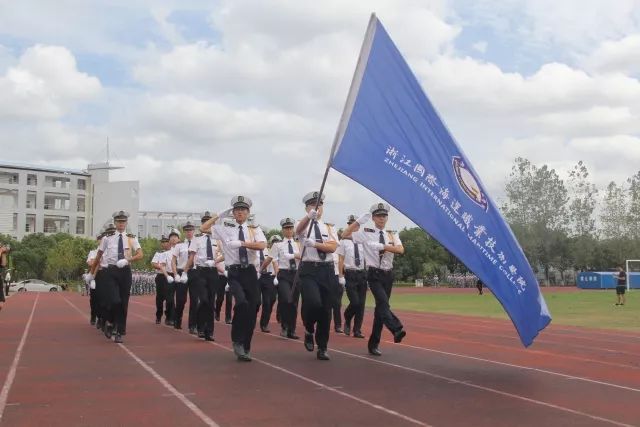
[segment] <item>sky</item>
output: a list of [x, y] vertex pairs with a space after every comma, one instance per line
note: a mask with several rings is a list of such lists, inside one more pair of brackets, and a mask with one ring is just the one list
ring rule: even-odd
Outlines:
[[[640, 170], [640, 0], [364, 0], [360, 1], [254, 0], [115, 0], [103, 3], [84, 0], [0, 1], [0, 143], [3, 161], [84, 169], [88, 163], [105, 161], [108, 138], [112, 164], [126, 167], [111, 174], [114, 180], [140, 180], [140, 210], [189, 211], [224, 210], [238, 193], [251, 197], [257, 221], [268, 228], [277, 226], [281, 218], [303, 216], [302, 195], [319, 189], [333, 137], [341, 114], [370, 13], [376, 12], [495, 201], [504, 199], [504, 186], [516, 156], [556, 168], [562, 178], [579, 159], [587, 164], [594, 182], [601, 188], [611, 181], [622, 182]], [[379, 197], [332, 170], [326, 185], [325, 220], [344, 225], [349, 214], [363, 214]], [[389, 222], [391, 228], [410, 226], [412, 222], [392, 210]]]

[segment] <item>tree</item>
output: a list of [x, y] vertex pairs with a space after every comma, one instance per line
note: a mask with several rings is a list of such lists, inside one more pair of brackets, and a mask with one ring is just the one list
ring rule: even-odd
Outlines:
[[570, 199], [568, 208], [569, 212], [570, 230], [574, 236], [592, 236], [596, 233], [594, 213], [597, 203], [596, 199], [598, 192], [596, 186], [588, 180], [589, 174], [587, 166], [580, 160], [569, 173], [568, 185], [570, 193]]
[[139, 260], [132, 263], [132, 268], [139, 270], [152, 270], [151, 260], [156, 252], [161, 251], [161, 247], [159, 239], [150, 237], [146, 238], [138, 239], [143, 253], [143, 258]]
[[628, 194], [628, 205], [626, 227], [626, 235], [630, 238], [634, 240], [640, 239], [640, 171], [626, 181], [629, 183]]

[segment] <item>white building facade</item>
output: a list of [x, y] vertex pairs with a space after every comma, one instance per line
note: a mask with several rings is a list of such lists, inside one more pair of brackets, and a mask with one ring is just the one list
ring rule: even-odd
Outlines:
[[176, 228], [180, 229], [188, 220], [198, 227], [201, 222], [202, 213], [184, 212], [171, 212], [149, 211], [139, 211], [137, 221], [137, 234], [139, 238], [148, 238], [146, 237], [158, 238], [162, 235], [168, 235], [171, 228]]

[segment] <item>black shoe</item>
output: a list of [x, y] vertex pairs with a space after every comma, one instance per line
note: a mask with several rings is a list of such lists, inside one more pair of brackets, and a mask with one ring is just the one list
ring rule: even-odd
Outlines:
[[174, 325], [172, 324], [174, 323], [170, 320], [169, 319], [165, 320], [165, 325], [170, 326]]
[[156, 319], [155, 324], [160, 324], [161, 323], [161, 319]]
[[340, 334], [344, 333], [343, 329], [340, 327], [336, 327], [335, 330], [336, 333], [340, 333]]
[[225, 318], [225, 323], [227, 324], [231, 324], [232, 322], [233, 321], [229, 318]]
[[96, 324], [96, 319], [94, 318], [90, 320], [90, 325], [95, 326]]
[[287, 338], [289, 334], [286, 328], [282, 328], [280, 334], [281, 337], [286, 338]]
[[250, 357], [247, 356], [243, 344], [234, 342], [232, 345], [234, 353], [240, 361], [246, 361], [247, 357], [249, 360], [247, 361], [251, 361]]
[[353, 337], [356, 338], [360, 338], [362, 339], [366, 337], [359, 331], [355, 331], [357, 332], [354, 332]]
[[218, 313], [216, 313], [214, 317], [215, 319], [215, 321], [220, 321], [220, 314]]
[[348, 336], [351, 334], [351, 329], [350, 325], [345, 325], [344, 330], [344, 334]]
[[263, 333], [269, 333], [271, 332], [269, 328], [267, 327], [265, 327], [261, 326], [260, 328]]
[[181, 324], [177, 323], [174, 325], [174, 329], [181, 330], [182, 328]]
[[402, 329], [394, 333], [394, 343], [400, 343], [406, 335], [406, 332]]
[[211, 342], [215, 341], [213, 337], [214, 336], [209, 335], [205, 335], [204, 338], [205, 341], [211, 341]]
[[327, 353], [326, 350], [320, 349], [317, 352], [317, 359], [319, 360], [323, 360], [327, 361], [331, 359], [330, 358]]
[[307, 351], [312, 352], [314, 349], [314, 339], [313, 334], [309, 333], [305, 331], [304, 343], [304, 347], [305, 347]]
[[116, 333], [114, 341], [116, 343], [123, 343], [123, 340], [121, 334], [117, 333]]
[[205, 336], [204, 332], [198, 331], [197, 334], [198, 338], [204, 338]]
[[196, 335], [197, 335], [197, 331], [196, 328], [190, 327], [189, 330], [189, 334]]
[[301, 338], [294, 333], [296, 332], [292, 332], [287, 334], [287, 338], [297, 340]]
[[380, 350], [376, 347], [372, 348], [373, 347], [369, 347], [368, 350], [369, 354], [373, 356], [381, 356], [382, 354]]
[[103, 321], [102, 319], [98, 319], [96, 323], [96, 329], [102, 329]]
[[107, 324], [104, 329], [104, 334], [107, 339], [111, 339], [113, 334], [113, 325], [109, 324]]

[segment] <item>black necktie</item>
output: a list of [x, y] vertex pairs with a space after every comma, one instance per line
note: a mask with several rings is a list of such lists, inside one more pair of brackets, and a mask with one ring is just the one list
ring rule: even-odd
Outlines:
[[[248, 264], [248, 255], [247, 248], [243, 246], [242, 245], [239, 249], [240, 264], [246, 267]], [[242, 224], [241, 226], [240, 224], [239, 227], [238, 240], [242, 241], [243, 242], [245, 241]]]
[[206, 250], [207, 256], [207, 260], [213, 260], [213, 252], [211, 244], [211, 240], [209, 235], [207, 235], [207, 246]]
[[[290, 270], [295, 270], [296, 268], [296, 264], [295, 259], [290, 259], [289, 262], [289, 266]], [[288, 240], [288, 253], [290, 254], [294, 254], [294, 253], [291, 240]]]
[[[319, 243], [323, 243], [322, 235], [321, 234], [318, 223], [314, 222], [315, 241]], [[320, 260], [325, 260], [326, 258], [326, 253], [318, 249], [316, 249]]]
[[265, 259], [264, 255], [264, 251], [262, 250], [260, 250], [259, 255], [260, 261], [261, 273], [264, 272], [266, 272], [266, 269], [262, 269], [262, 264], [263, 264]]
[[359, 267], [361, 263], [359, 251], [358, 246], [358, 244], [354, 243], [354, 254], [355, 264], [358, 268]]
[[[384, 235], [382, 230], [380, 230], [379, 235], [379, 243], [383, 244], [384, 246], [385, 242]], [[380, 264], [382, 261], [382, 259], [385, 252], [384, 250], [380, 250], [379, 253]]]
[[119, 234], [118, 247], [118, 260], [123, 259], [125, 258], [124, 253], [124, 248], [122, 234]]
[[190, 248], [191, 241], [189, 239], [188, 244], [188, 248]]

